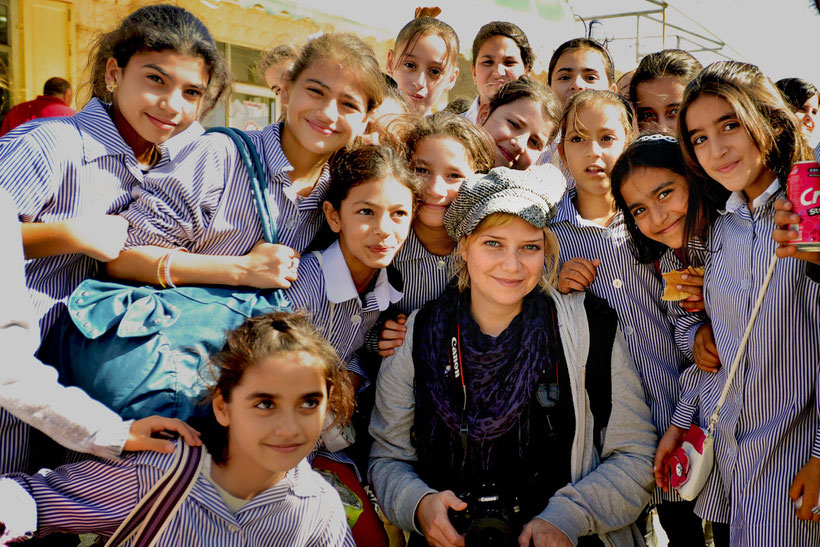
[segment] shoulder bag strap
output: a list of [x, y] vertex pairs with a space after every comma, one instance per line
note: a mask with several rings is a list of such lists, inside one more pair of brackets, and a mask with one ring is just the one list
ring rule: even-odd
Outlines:
[[132, 547], [151, 547], [162, 534], [192, 488], [201, 469], [204, 459], [201, 447], [190, 447], [181, 439], [177, 445], [174, 462], [171, 467], [154, 485], [140, 501], [108, 541], [104, 547], [118, 547], [133, 538]]
[[711, 417], [706, 433], [707, 437], [713, 435], [719, 416], [720, 411], [724, 403], [736, 372], [740, 361], [744, 354], [746, 346], [750, 337], [750, 333], [758, 314], [772, 277], [778, 258], [775, 253], [771, 259], [767, 272], [762, 285], [759, 291], [755, 305], [747, 325], [736, 355], [728, 373], [726, 382], [716, 407]]
[[236, 145], [248, 173], [252, 191], [262, 225], [264, 240], [269, 243], [278, 243], [278, 229], [273, 213], [265, 170], [257, 149], [250, 137], [243, 131], [228, 127], [215, 127], [207, 130], [208, 133], [220, 133], [229, 137]]

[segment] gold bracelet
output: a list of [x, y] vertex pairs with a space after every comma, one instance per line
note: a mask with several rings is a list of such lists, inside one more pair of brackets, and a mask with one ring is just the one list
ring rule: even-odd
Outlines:
[[157, 261], [157, 280], [162, 289], [167, 288], [167, 284], [165, 282], [163, 274], [164, 274], [164, 268], [163, 270], [164, 265], [168, 258], [170, 253], [166, 253]]

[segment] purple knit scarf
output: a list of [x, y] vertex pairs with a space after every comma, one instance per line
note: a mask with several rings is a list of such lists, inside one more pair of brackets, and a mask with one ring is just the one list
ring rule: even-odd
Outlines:
[[456, 321], [460, 327], [462, 365], [467, 389], [467, 422], [469, 429], [469, 460], [481, 467], [480, 472], [493, 470], [495, 441], [517, 441], [519, 456], [523, 457], [529, 447], [532, 400], [542, 369], [551, 359], [551, 338], [557, 334], [552, 300], [536, 289], [524, 298], [521, 311], [501, 334], [494, 338], [482, 333], [470, 313], [470, 292], [459, 293], [455, 286], [449, 286], [439, 299], [426, 305], [417, 316], [414, 329], [415, 397], [416, 402], [414, 431], [420, 464], [457, 469], [461, 461], [461, 438], [459, 433], [462, 410], [453, 380], [446, 368], [450, 363], [449, 325]]

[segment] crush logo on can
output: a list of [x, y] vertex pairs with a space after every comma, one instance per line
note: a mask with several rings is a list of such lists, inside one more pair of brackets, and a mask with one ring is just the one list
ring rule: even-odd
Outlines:
[[797, 231], [798, 237], [794, 241], [790, 242], [802, 251], [820, 251], [820, 165], [815, 161], [796, 162], [788, 178], [788, 197], [794, 208], [794, 212], [800, 215], [801, 223], [791, 225], [791, 229]]

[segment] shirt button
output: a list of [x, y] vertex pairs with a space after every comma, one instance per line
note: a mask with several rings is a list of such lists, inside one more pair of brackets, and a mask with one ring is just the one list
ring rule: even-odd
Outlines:
[[751, 279], [749, 278], [744, 278], [742, 281], [741, 285], [742, 289], [747, 290], [750, 288], [751, 284]]
[[446, 266], [447, 265], [445, 261], [443, 260], [438, 260], [436, 265], [439, 270], [443, 270]]
[[620, 279], [615, 278], [617, 279], [613, 279], [612, 284], [615, 289], [619, 289], [622, 288], [623, 284], [623, 281]]
[[603, 237], [606, 239], [608, 239], [612, 237], [612, 232], [608, 229], [603, 232]]
[[623, 330], [623, 332], [626, 336], [630, 336], [634, 334], [634, 329], [630, 326], [625, 326]]
[[352, 315], [351, 318], [351, 322], [354, 326], [358, 326], [362, 321], [362, 319], [360, 315]]

